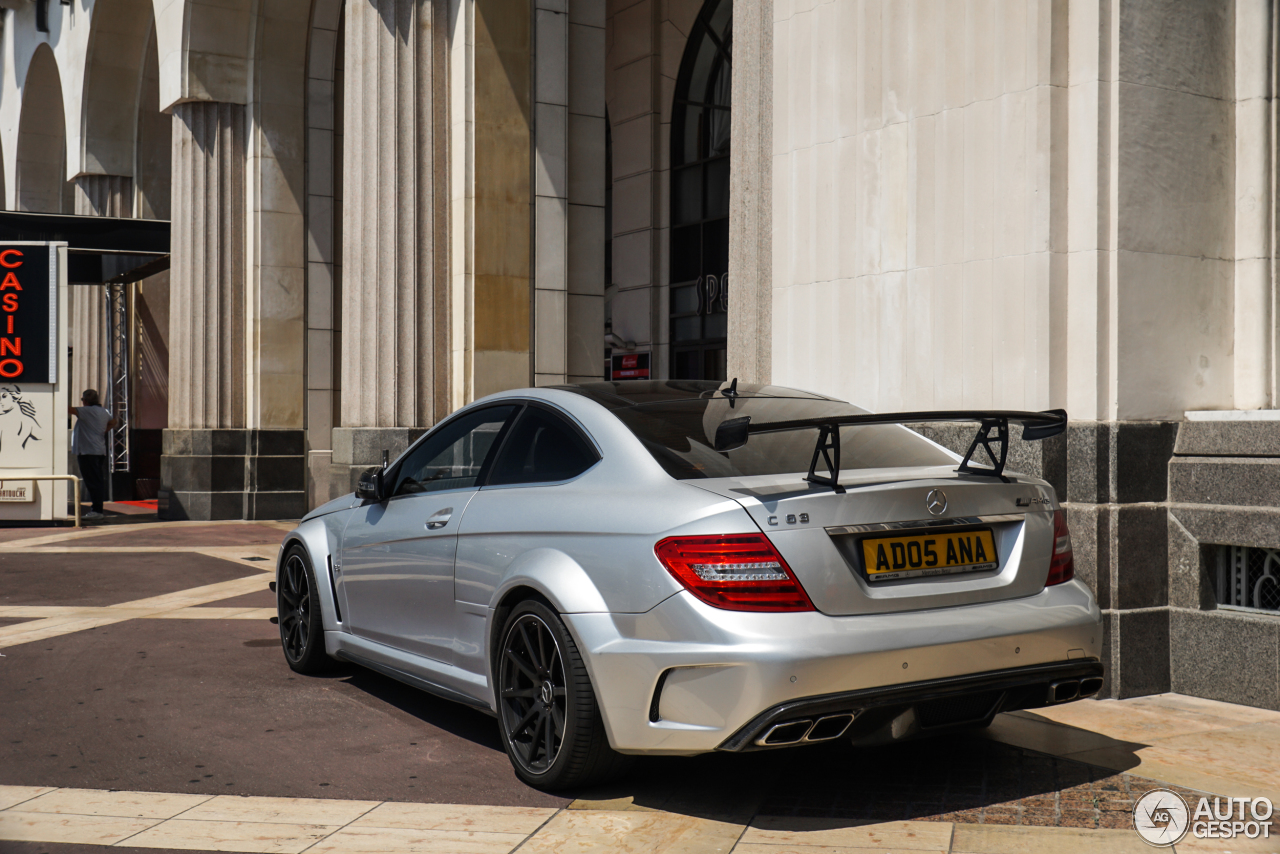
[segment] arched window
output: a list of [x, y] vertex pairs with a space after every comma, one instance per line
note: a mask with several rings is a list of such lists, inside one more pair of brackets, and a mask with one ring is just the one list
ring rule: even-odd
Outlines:
[[733, 0], [706, 0], [692, 31], [683, 56], [674, 96], [671, 131], [670, 224], [670, 377], [678, 379], [726, 379], [726, 354], [728, 287], [730, 105]]

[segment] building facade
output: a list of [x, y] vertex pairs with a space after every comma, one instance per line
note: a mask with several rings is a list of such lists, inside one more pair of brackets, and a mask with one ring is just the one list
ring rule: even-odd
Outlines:
[[[470, 400], [504, 389], [607, 377], [611, 358], [659, 377], [769, 381], [832, 393], [874, 410], [1066, 407], [1072, 424], [1065, 439], [1017, 448], [1017, 467], [1051, 480], [1069, 508], [1079, 570], [1106, 609], [1111, 694], [1125, 696], [1172, 690], [1280, 709], [1280, 356], [1276, 284], [1277, 8], [1266, 0], [111, 0], [4, 0], [0, 96], [0, 192], [7, 209], [171, 220], [171, 267], [129, 289], [132, 474], [121, 488], [157, 489], [167, 518], [289, 518], [350, 489], [357, 474]], [[108, 385], [101, 288], [76, 290], [71, 355], [74, 384]], [[954, 446], [962, 433], [939, 427], [931, 435]]]

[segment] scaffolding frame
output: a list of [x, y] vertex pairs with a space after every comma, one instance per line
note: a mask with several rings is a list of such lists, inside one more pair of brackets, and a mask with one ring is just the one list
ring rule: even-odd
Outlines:
[[129, 284], [109, 283], [104, 286], [106, 309], [106, 337], [109, 374], [106, 405], [118, 423], [112, 431], [109, 452], [109, 467], [111, 472], [129, 472], [131, 463], [129, 432], [130, 414], [130, 395], [129, 368], [131, 361], [129, 310]]

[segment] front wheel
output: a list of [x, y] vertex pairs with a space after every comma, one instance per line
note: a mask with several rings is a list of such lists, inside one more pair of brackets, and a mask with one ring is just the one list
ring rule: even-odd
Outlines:
[[334, 663], [325, 650], [321, 613], [315, 575], [306, 551], [300, 546], [294, 545], [287, 554], [277, 580], [277, 613], [282, 646], [288, 665], [296, 672], [304, 674], [317, 674], [327, 671]]
[[526, 600], [515, 607], [503, 629], [496, 668], [499, 720], [504, 746], [518, 777], [527, 784], [544, 789], [560, 789], [602, 781], [619, 773], [627, 759], [610, 748], [591, 683], [581, 656], [570, 634], [554, 610], [537, 600]]

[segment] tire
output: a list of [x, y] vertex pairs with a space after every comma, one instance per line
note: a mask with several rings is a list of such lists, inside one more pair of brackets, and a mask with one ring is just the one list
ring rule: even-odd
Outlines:
[[630, 759], [614, 751], [609, 745], [590, 679], [576, 644], [556, 612], [539, 600], [525, 600], [515, 607], [502, 628], [495, 669], [501, 740], [519, 779], [531, 786], [549, 791], [601, 782], [622, 773]]
[[305, 675], [319, 674], [328, 671], [334, 663], [325, 650], [323, 626], [315, 574], [306, 551], [296, 544], [286, 554], [277, 579], [277, 613], [282, 646], [286, 660], [292, 670]]

